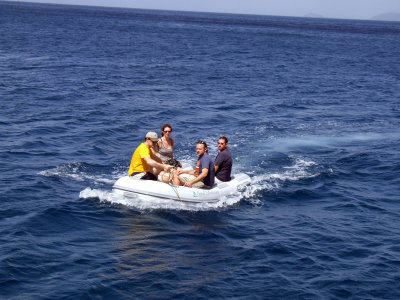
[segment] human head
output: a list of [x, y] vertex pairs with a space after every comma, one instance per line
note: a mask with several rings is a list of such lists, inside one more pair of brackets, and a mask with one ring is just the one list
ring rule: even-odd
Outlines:
[[206, 153], [208, 153], [208, 148], [206, 142], [202, 141], [198, 141], [196, 147], [196, 151], [197, 155], [201, 157], [203, 155]]
[[169, 134], [169, 136], [172, 132], [172, 126], [168, 124], [164, 124], [161, 128], [161, 136], [164, 136], [164, 134]]
[[173, 166], [175, 169], [180, 168], [182, 168], [182, 165], [178, 160], [174, 159], [168, 159], [165, 163], [165, 164]]
[[228, 140], [225, 136], [221, 136], [218, 140], [218, 147], [219, 151], [222, 151], [226, 149], [228, 145]]
[[149, 141], [148, 144], [149, 147], [153, 147], [158, 141], [158, 137], [157, 133], [153, 132], [148, 132], [145, 137], [145, 140], [146, 142]]

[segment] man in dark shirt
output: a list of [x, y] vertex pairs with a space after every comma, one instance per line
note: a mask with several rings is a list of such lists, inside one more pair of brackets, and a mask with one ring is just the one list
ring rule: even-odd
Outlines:
[[225, 181], [223, 182], [229, 181], [231, 180], [232, 160], [232, 156], [231, 152], [228, 148], [228, 140], [225, 136], [221, 136], [218, 141], [218, 148], [220, 151], [216, 157], [215, 162], [214, 160], [215, 172], [215, 176], [221, 181]]
[[208, 151], [207, 144], [203, 141], [198, 141], [196, 147], [196, 152], [198, 156], [198, 159], [195, 170], [186, 170], [178, 169], [173, 178], [174, 185], [183, 185], [187, 187], [206, 188], [211, 188], [214, 184], [214, 179], [215, 175], [212, 158], [208, 155]]

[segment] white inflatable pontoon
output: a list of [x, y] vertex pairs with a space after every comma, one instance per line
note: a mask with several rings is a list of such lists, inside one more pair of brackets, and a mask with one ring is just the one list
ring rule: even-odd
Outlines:
[[245, 186], [250, 185], [251, 181], [249, 176], [243, 173], [241, 173], [236, 175], [232, 176], [232, 180], [228, 182], [222, 182], [215, 179], [215, 185], [210, 189], [191, 188], [182, 186], [176, 186], [158, 181], [146, 180], [142, 180], [134, 176], [124, 176], [116, 181], [113, 187], [113, 191], [124, 196], [128, 197], [133, 194], [144, 195], [167, 199], [170, 199], [184, 202], [201, 203], [207, 203], [218, 202], [222, 197], [231, 195], [243, 189]]

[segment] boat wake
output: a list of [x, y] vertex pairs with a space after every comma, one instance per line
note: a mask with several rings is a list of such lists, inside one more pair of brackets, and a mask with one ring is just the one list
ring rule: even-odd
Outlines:
[[[64, 164], [57, 167], [39, 172], [40, 176], [61, 178], [88, 183], [89, 187], [85, 188], [80, 192], [79, 197], [84, 199], [93, 198], [98, 198], [101, 202], [127, 206], [140, 210], [152, 210], [161, 209], [184, 210], [198, 211], [207, 210], [218, 210], [234, 206], [242, 201], [256, 206], [263, 205], [263, 198], [262, 193], [266, 191], [279, 191], [285, 182], [292, 182], [316, 177], [325, 171], [314, 161], [308, 159], [292, 156], [288, 156], [289, 163], [278, 167], [274, 172], [266, 172], [258, 167], [262, 162], [253, 167], [251, 172], [246, 172], [251, 178], [251, 185], [245, 187], [231, 196], [222, 197], [219, 201], [212, 203], [189, 203], [175, 200], [163, 199], [146, 195], [122, 195], [114, 192], [111, 187], [119, 177], [123, 176], [126, 172], [125, 167], [114, 167], [112, 171], [107, 174], [101, 167], [79, 162]], [[246, 171], [242, 167], [240, 171]]]
[[[293, 156], [289, 156], [290, 164], [286, 166], [281, 166], [277, 171], [273, 172], [268, 172], [264, 173], [260, 172], [251, 176], [252, 182], [248, 189], [247, 194], [247, 198], [256, 197], [257, 194], [263, 191], [276, 191], [280, 190], [285, 182], [294, 182], [311, 178], [314, 178], [319, 176], [326, 171], [324, 168], [317, 163], [311, 160], [306, 159]], [[327, 172], [331, 173], [333, 169], [328, 169]]]
[[194, 203], [175, 200], [167, 199], [163, 199], [147, 195], [132, 194], [122, 195], [113, 191], [109, 191], [100, 189], [92, 189], [89, 187], [80, 192], [79, 197], [84, 199], [89, 198], [98, 198], [101, 202], [105, 202], [122, 205], [134, 208], [142, 211], [147, 210], [182, 210], [197, 211], [218, 210], [232, 206], [240, 202], [247, 195], [247, 191], [245, 190], [226, 197], [222, 197], [219, 201], [211, 203]]
[[54, 168], [42, 171], [37, 174], [46, 177], [66, 178], [71, 179], [82, 182], [86, 181], [95, 183], [96, 184], [110, 184], [114, 183], [118, 175], [122, 171], [118, 170], [114, 170], [111, 174], [99, 174], [98, 169], [101, 167], [91, 165], [86, 163], [78, 162], [63, 164]]

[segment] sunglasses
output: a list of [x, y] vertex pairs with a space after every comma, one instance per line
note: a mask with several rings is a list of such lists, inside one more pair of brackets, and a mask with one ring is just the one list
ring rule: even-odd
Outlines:
[[224, 145], [226, 143], [222, 142], [218, 142], [218, 145]]
[[164, 133], [171, 133], [173, 131], [171, 130], [164, 130]]

